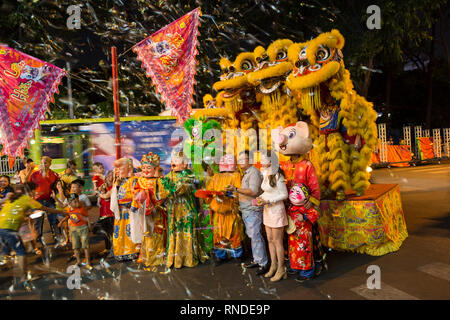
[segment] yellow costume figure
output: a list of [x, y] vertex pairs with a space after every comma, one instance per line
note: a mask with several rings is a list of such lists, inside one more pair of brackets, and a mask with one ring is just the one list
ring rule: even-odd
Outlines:
[[[233, 258], [240, 258], [243, 252], [241, 242], [244, 238], [243, 222], [239, 212], [239, 205], [237, 196], [233, 197], [219, 195], [211, 199], [210, 208], [213, 214], [213, 228], [214, 232], [213, 237], [215, 258], [217, 262], [225, 260], [230, 256]], [[236, 167], [234, 157], [229, 155], [224, 155], [220, 162], [220, 173], [215, 174], [207, 185], [207, 190], [214, 191], [225, 192], [228, 186], [233, 186], [240, 189], [241, 181], [241, 175], [236, 171]]]
[[120, 261], [133, 260], [137, 258], [139, 254], [139, 245], [134, 243], [131, 239], [130, 212], [134, 194], [134, 188], [137, 182], [137, 177], [132, 175], [132, 171], [133, 169], [131, 159], [127, 158], [122, 158], [113, 162], [119, 173], [119, 179], [114, 183], [113, 190], [111, 197], [111, 209], [115, 215], [113, 238], [113, 253], [116, 260]]
[[199, 245], [198, 224], [197, 210], [195, 206], [194, 191], [194, 176], [192, 172], [186, 168], [185, 160], [182, 153], [172, 155], [172, 171], [160, 180], [163, 186], [162, 197], [166, 199], [166, 206], [168, 215], [167, 232], [167, 254], [166, 267], [169, 268], [173, 266], [176, 268], [187, 267], [193, 267], [197, 265], [199, 261], [203, 262], [209, 257], [203, 253]]
[[138, 261], [147, 267], [163, 265], [165, 261], [165, 256], [167, 229], [166, 212], [159, 204], [158, 200], [159, 196], [159, 192], [162, 188], [158, 174], [160, 158], [157, 154], [150, 152], [142, 157], [141, 162], [141, 174], [137, 180], [134, 190], [134, 199], [132, 204], [132, 208], [138, 211], [141, 216], [146, 217], [141, 220], [143, 232], [140, 254]]
[[312, 149], [319, 163], [317, 167], [322, 190], [326, 196], [336, 192], [336, 199], [341, 200], [345, 199], [345, 191], [351, 188], [356, 191], [358, 195], [362, 195], [369, 186], [369, 174], [366, 170], [377, 141], [377, 134], [375, 121], [377, 116], [370, 103], [354, 91], [349, 72], [345, 67], [341, 50], [345, 40], [338, 30], [333, 30], [305, 43], [296, 43], [290, 46], [288, 53], [288, 58], [294, 66], [294, 70], [288, 77], [286, 82], [288, 87], [295, 93], [299, 106], [312, 122], [311, 135], [317, 148]]

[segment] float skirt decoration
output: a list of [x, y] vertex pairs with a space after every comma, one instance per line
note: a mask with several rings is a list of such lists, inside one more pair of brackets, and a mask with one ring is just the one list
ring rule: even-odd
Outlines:
[[321, 200], [320, 206], [321, 212], [321, 216], [318, 221], [322, 244], [332, 249], [340, 251], [348, 251], [375, 256], [380, 256], [388, 253], [397, 251], [408, 235], [406, 224], [402, 208], [399, 186], [395, 184], [372, 184], [363, 196], [358, 197], [353, 194], [348, 193], [345, 201], [329, 200]]
[[44, 118], [44, 114], [50, 102], [54, 102], [53, 98], [53, 94], [58, 91], [58, 86], [62, 77], [67, 73], [62, 69], [16, 50], [0, 44], [0, 142], [3, 146], [1, 153], [7, 155], [12, 159], [23, 154], [23, 149], [27, 147], [29, 139], [34, 135], [34, 129], [39, 129], [39, 121]]

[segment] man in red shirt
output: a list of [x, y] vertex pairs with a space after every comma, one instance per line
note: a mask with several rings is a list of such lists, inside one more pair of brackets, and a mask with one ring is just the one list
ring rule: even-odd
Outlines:
[[[35, 199], [39, 202], [44, 206], [52, 208], [55, 208], [55, 204], [54, 200], [51, 196], [57, 181], [59, 180], [59, 176], [53, 171], [50, 168], [52, 162], [51, 158], [47, 156], [43, 156], [40, 163], [39, 170], [34, 171], [30, 176], [29, 181], [34, 182], [37, 186], [35, 193]], [[39, 217], [41, 218], [34, 219], [34, 227], [38, 234], [37, 240], [42, 243], [42, 239], [43, 217]], [[53, 236], [54, 237], [57, 230], [57, 215], [49, 213], [47, 216], [50, 224]]]

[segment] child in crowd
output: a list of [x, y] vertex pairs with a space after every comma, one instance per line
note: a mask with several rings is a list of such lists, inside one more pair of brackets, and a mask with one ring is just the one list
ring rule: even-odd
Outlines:
[[[66, 199], [65, 196], [64, 191], [63, 184], [60, 180], [56, 184], [56, 189], [53, 193], [52, 196], [55, 201], [55, 205], [58, 210], [64, 210], [67, 205], [64, 203]], [[64, 240], [61, 239], [61, 241], [57, 246], [61, 245], [62, 246], [66, 246], [69, 241], [69, 233], [67, 221], [66, 221], [61, 224], [62, 233], [64, 236]], [[63, 217], [57, 216], [58, 220], [61, 221]]]
[[63, 187], [65, 195], [67, 196], [70, 194], [70, 190], [71, 184], [72, 182], [78, 179], [77, 172], [76, 174], [76, 169], [77, 165], [75, 161], [71, 159], [72, 160], [68, 160], [67, 165], [67, 169], [66, 167], [65, 171], [60, 174], [60, 179], [62, 182]]
[[97, 189], [99, 200], [100, 208], [99, 219], [96, 224], [94, 228], [94, 233], [99, 233], [104, 237], [105, 243], [105, 251], [110, 251], [112, 244], [112, 237], [114, 225], [114, 214], [110, 208], [110, 199], [113, 185], [114, 181], [114, 173], [112, 169], [108, 173], [102, 182]]
[[10, 177], [6, 175], [1, 175], [0, 178], [0, 206], [4, 206], [3, 205], [8, 198], [13, 194], [13, 192], [10, 181]]
[[[70, 187], [70, 191], [71, 195], [72, 193], [77, 195], [80, 203], [86, 210], [86, 212], [92, 207], [91, 203], [87, 195], [83, 194], [82, 193], [83, 188], [84, 184], [84, 181], [80, 179], [76, 179], [71, 183]], [[64, 195], [60, 198], [64, 200], [59, 204], [63, 207], [67, 207], [69, 204], [68, 200]], [[87, 220], [88, 230], [92, 229], [91, 228], [91, 225], [89, 219]], [[62, 220], [58, 225], [59, 226], [63, 226], [65, 222], [64, 221], [66, 220]], [[70, 261], [75, 258], [73, 256], [68, 259], [69, 263]], [[74, 240], [70, 237], [71, 241], [73, 241]]]
[[104, 174], [105, 170], [103, 164], [99, 162], [95, 162], [93, 165], [93, 176], [92, 180], [94, 188], [94, 191], [99, 191], [99, 189], [103, 184], [105, 180], [105, 178]]
[[[80, 253], [80, 249], [84, 249], [85, 256], [86, 260], [86, 267], [90, 269], [93, 268], [90, 266], [89, 245], [89, 238], [88, 217], [88, 213], [85, 207], [81, 202], [78, 195], [73, 192], [67, 200], [68, 206], [66, 209], [69, 216], [64, 219], [64, 220], [68, 219], [70, 228], [70, 232], [72, 243], [72, 247], [74, 250], [74, 254], [78, 265], [81, 265]], [[60, 224], [63, 222], [61, 220]]]
[[78, 195], [79, 197], [80, 202], [84, 205], [85, 209], [88, 210], [92, 207], [92, 205], [87, 195], [82, 193], [84, 185], [84, 181], [80, 179], [76, 179], [71, 183], [70, 188], [70, 194], [74, 193]]

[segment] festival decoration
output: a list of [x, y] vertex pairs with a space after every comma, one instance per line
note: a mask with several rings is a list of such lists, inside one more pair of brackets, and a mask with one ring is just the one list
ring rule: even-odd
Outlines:
[[166, 107], [172, 111], [172, 115], [176, 116], [179, 123], [183, 123], [190, 115], [191, 110], [193, 87], [196, 82], [194, 78], [196, 71], [197, 40], [200, 11], [200, 8], [197, 8], [182, 17], [156, 32], [133, 47], [133, 51], [137, 53], [138, 60], [142, 61], [142, 66], [146, 71], [146, 75], [151, 78], [158, 92], [161, 96], [161, 101], [166, 103]]
[[33, 135], [35, 129], [39, 128], [39, 121], [44, 118], [44, 114], [47, 110], [49, 102], [54, 102], [53, 95], [58, 89], [61, 79], [66, 73], [64, 70], [38, 59], [6, 46], [0, 44], [0, 131], [1, 133], [0, 142], [3, 146], [2, 153], [8, 155], [13, 160], [23, 154], [24, 148], [28, 147], [29, 140]]
[[223, 196], [224, 194], [224, 192], [219, 191], [215, 191], [203, 189], [199, 189], [194, 193], [195, 197], [205, 199], [215, 196]]
[[319, 162], [318, 169], [323, 194], [326, 198], [335, 196], [339, 200], [345, 200], [345, 191], [351, 188], [361, 196], [370, 185], [369, 180], [370, 175], [366, 170], [377, 142], [377, 133], [375, 121], [377, 117], [372, 105], [354, 91], [349, 71], [345, 68], [341, 50], [344, 45], [345, 40], [338, 30], [333, 30], [304, 43], [296, 43], [290, 46], [288, 52], [288, 58], [294, 66], [294, 70], [288, 77], [286, 82], [288, 87], [293, 91], [303, 112], [310, 117], [312, 124], [311, 135], [317, 148], [313, 150]]
[[358, 197], [354, 194], [347, 194], [347, 201], [327, 200], [322, 200], [320, 204], [321, 217], [319, 219], [319, 227], [322, 244], [335, 250], [356, 252], [362, 254], [366, 254], [374, 256], [380, 256], [388, 253], [397, 251], [408, 236], [407, 228], [402, 206], [399, 186], [391, 184], [374, 184], [369, 187], [364, 196]]
[[184, 123], [184, 127], [189, 136], [184, 143], [184, 153], [192, 162], [192, 167], [195, 174], [199, 175], [203, 172], [202, 163], [204, 161], [211, 165], [215, 171], [219, 171], [213, 160], [216, 156], [216, 152], [221, 146], [220, 141], [216, 142], [216, 137], [219, 138], [222, 133], [220, 122], [213, 120], [202, 121], [191, 118]]

